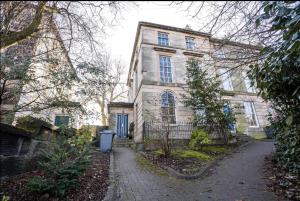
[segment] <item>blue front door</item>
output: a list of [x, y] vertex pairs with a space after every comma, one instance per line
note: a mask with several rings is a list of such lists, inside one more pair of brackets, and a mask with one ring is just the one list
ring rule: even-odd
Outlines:
[[127, 138], [128, 134], [128, 114], [117, 114], [117, 136], [121, 138]]

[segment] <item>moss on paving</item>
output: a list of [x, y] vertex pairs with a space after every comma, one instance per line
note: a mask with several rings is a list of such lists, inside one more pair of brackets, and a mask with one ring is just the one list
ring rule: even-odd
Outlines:
[[139, 165], [143, 168], [160, 176], [167, 176], [167, 172], [164, 170], [158, 167], [152, 163], [147, 159], [141, 155], [139, 154], [136, 159], [138, 165]]
[[206, 152], [210, 152], [223, 153], [229, 153], [229, 151], [230, 151], [228, 147], [214, 146], [205, 146], [207, 147], [203, 147], [202, 150], [202, 151]]
[[177, 150], [172, 153], [176, 156], [177, 156], [185, 158], [198, 158], [196, 159], [207, 161], [212, 159], [209, 155], [204, 153], [192, 150]]
[[255, 140], [262, 140], [267, 139], [267, 138], [266, 134], [262, 133], [255, 133], [252, 135]]

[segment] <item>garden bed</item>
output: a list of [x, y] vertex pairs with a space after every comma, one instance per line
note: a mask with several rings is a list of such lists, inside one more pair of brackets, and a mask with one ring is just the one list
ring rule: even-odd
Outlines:
[[293, 175], [284, 170], [277, 166], [276, 162], [273, 155], [270, 155], [265, 158], [265, 173], [269, 181], [267, 185], [269, 190], [272, 191], [278, 196], [287, 198], [291, 200], [299, 201], [300, 199], [300, 180], [299, 176]]
[[166, 158], [160, 150], [154, 151], [148, 151], [143, 153], [144, 157], [152, 163], [157, 166], [163, 169], [167, 169], [171, 168], [180, 174], [187, 175], [194, 175], [198, 173], [214, 161], [223, 156], [231, 152], [233, 148], [232, 146], [207, 146], [202, 148], [202, 150], [191, 150], [187, 148], [177, 149], [172, 150], [172, 155]]
[[43, 196], [31, 194], [26, 188], [26, 185], [29, 179], [35, 176], [41, 176], [44, 174], [39, 171], [34, 171], [18, 175], [1, 183], [0, 187], [1, 191], [5, 196], [9, 196], [11, 201], [28, 201], [47, 200], [51, 201], [66, 200], [80, 201], [89, 200], [102, 200], [105, 196], [108, 186], [110, 157], [109, 154], [103, 154], [97, 151], [93, 151], [91, 157], [92, 162], [89, 166], [85, 173], [79, 178], [80, 184], [77, 188], [68, 190], [63, 198], [55, 198], [51, 197], [47, 194], [41, 195]]

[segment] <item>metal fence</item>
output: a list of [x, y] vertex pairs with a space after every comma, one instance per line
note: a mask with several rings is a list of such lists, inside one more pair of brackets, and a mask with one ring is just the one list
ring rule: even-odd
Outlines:
[[193, 123], [189, 122], [176, 122], [176, 124], [172, 124], [159, 122], [154, 122], [150, 121], [152, 122], [144, 122], [143, 127], [143, 133], [145, 138], [157, 139], [162, 137], [164, 135], [169, 131], [169, 138], [172, 139], [190, 139], [193, 128], [194, 128]]

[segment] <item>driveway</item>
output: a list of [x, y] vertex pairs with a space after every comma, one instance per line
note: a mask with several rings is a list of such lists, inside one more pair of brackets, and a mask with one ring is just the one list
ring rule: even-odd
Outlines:
[[117, 177], [117, 196], [116, 200], [125, 201], [188, 201], [273, 201], [278, 200], [273, 193], [267, 191], [265, 181], [263, 178], [263, 167], [264, 157], [273, 151], [274, 147], [273, 142], [256, 141], [251, 144], [242, 148], [236, 153], [224, 158], [212, 171], [211, 175], [202, 179], [192, 180], [181, 180], [166, 176], [159, 176], [140, 167], [135, 160], [136, 156], [135, 152], [128, 148], [114, 148], [116, 173]]

